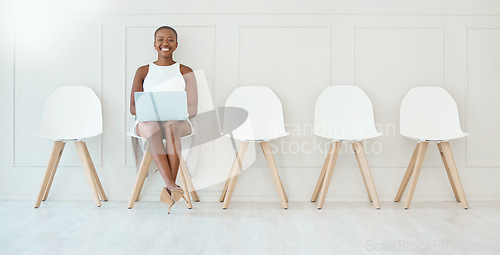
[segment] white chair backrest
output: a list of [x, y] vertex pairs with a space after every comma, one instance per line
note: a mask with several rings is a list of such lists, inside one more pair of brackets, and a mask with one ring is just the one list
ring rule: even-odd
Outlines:
[[[242, 108], [248, 112], [248, 117], [242, 125], [232, 131], [232, 135], [235, 139], [244, 140], [268, 140], [288, 135], [284, 127], [283, 111], [281, 102], [275, 93], [270, 88], [262, 86], [243, 86], [235, 89], [227, 100], [225, 106]], [[225, 125], [232, 120], [229, 118], [224, 118], [224, 125]]]
[[376, 131], [373, 110], [371, 101], [360, 87], [349, 85], [338, 85], [325, 88], [316, 101], [314, 123], [314, 131], [316, 135], [335, 140], [362, 140], [379, 136], [383, 134]]
[[420, 140], [447, 140], [463, 137], [469, 134], [463, 132], [460, 126], [457, 104], [451, 95], [444, 89], [440, 87], [417, 87], [411, 89], [402, 100], [400, 111], [400, 131], [401, 135]]
[[42, 124], [39, 134], [41, 136], [56, 139], [82, 139], [98, 135], [102, 133], [102, 110], [100, 101], [96, 94], [89, 87], [83, 86], [64, 86], [55, 90], [47, 100], [45, 105]]

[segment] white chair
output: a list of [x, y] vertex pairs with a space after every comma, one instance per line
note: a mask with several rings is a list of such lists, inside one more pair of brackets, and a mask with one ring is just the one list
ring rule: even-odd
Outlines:
[[[143, 138], [132, 133], [127, 133], [131, 138], [135, 148], [134, 149], [135, 151], [142, 150], [142, 158], [136, 158], [136, 161], [140, 160], [140, 163], [138, 172], [134, 186], [133, 191], [128, 204], [128, 209], [132, 209], [136, 201], [138, 201], [140, 194], [152, 162], [152, 156], [151, 151], [150, 144], [147, 139]], [[181, 153], [179, 153], [179, 157], [180, 161], [178, 174], [177, 178], [182, 189], [185, 191], [184, 196], [187, 202], [186, 204], [187, 208], [192, 209], [192, 203], [189, 194], [193, 197], [193, 201], [198, 202], [200, 201], [195, 188], [183, 156], [182, 154], [186, 154], [189, 148], [183, 148]], [[144, 147], [143, 152], [142, 149], [137, 147]]]
[[449, 178], [456, 201], [461, 203], [466, 210], [468, 206], [454, 159], [448, 141], [454, 139], [465, 137], [469, 134], [462, 131], [459, 120], [458, 109], [455, 101], [451, 95], [444, 89], [439, 87], [418, 87], [410, 90], [406, 95], [401, 103], [400, 116], [400, 134], [409, 138], [417, 140], [417, 145], [414, 152], [395, 198], [395, 202], [399, 202], [411, 177], [410, 187], [407, 194], [407, 198], [405, 204], [405, 209], [409, 209], [429, 142], [436, 142]]
[[102, 110], [100, 101], [96, 94], [89, 87], [81, 86], [64, 86], [55, 90], [47, 100], [45, 105], [41, 130], [34, 135], [54, 140], [53, 149], [46, 168], [46, 172], [35, 204], [35, 208], [39, 207], [42, 201], [46, 200], [62, 154], [66, 142], [72, 141], [74, 142], [86, 175], [96, 205], [101, 206], [100, 199], [107, 202], [107, 199], [88, 151], [86, 144], [81, 140], [102, 134]]
[[[248, 112], [248, 117], [242, 125], [230, 133], [233, 139], [240, 140], [240, 144], [234, 161], [220, 198], [223, 203], [223, 209], [227, 209], [229, 205], [237, 180], [238, 176], [241, 171], [243, 159], [244, 159], [249, 142], [258, 142], [262, 149], [269, 167], [280, 198], [282, 207], [287, 209], [287, 198], [280, 178], [276, 166], [269, 142], [270, 140], [280, 138], [288, 135], [284, 128], [283, 112], [280, 100], [272, 90], [263, 86], [243, 86], [234, 90], [227, 100], [225, 106], [242, 108]], [[225, 123], [232, 121], [224, 117]]]
[[317, 100], [315, 108], [314, 127], [314, 134], [329, 139], [330, 139], [330, 146], [316, 186], [310, 201], [315, 202], [319, 195], [318, 209], [322, 208], [324, 204], [334, 169], [340, 150], [342, 142], [351, 142], [370, 201], [374, 204], [375, 208], [380, 209], [380, 205], [371, 174], [362, 141], [368, 139], [380, 136], [383, 134], [376, 131], [375, 127], [372, 103], [366, 94], [358, 87], [350, 85], [328, 86], [321, 94]]

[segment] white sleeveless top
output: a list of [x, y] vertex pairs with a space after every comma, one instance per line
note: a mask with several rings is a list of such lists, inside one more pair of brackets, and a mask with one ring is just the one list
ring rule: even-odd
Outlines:
[[146, 92], [171, 91], [184, 91], [186, 86], [185, 81], [180, 70], [180, 63], [176, 63], [172, 65], [168, 66], [159, 66], [153, 63], [150, 63], [148, 72], [144, 80], [143, 85], [143, 91]]

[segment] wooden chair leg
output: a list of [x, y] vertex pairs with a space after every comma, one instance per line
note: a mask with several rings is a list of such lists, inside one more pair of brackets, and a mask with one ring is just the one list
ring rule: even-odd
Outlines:
[[78, 152], [86, 177], [94, 199], [95, 204], [99, 207], [101, 206], [101, 201], [100, 201], [96, 185], [93, 177], [91, 168], [91, 164], [88, 159], [85, 152], [85, 144], [81, 141], [75, 141], [75, 146]]
[[185, 170], [180, 164], [180, 171], [178, 171], [178, 175], [177, 178], [179, 179], [179, 183], [182, 189], [185, 191], [183, 196], [186, 202], [186, 205], [188, 209], [192, 209], [192, 204], [189, 193], [189, 188], [186, 182], [185, 173], [187, 171], [187, 167]]
[[364, 185], [368, 195], [370, 202], [374, 202], [373, 201], [370, 190], [367, 183], [364, 171], [363, 170], [362, 165], [358, 162], [360, 162], [360, 159], [357, 150], [360, 150], [354, 142], [351, 143], [352, 147], [355, 154], [355, 157], [358, 163], [358, 165], [363, 181]]
[[128, 209], [132, 209], [135, 203], [138, 199], [140, 194], [148, 172], [148, 170], [151, 164], [152, 160], [152, 155], [149, 147], [150, 147], [149, 143], [148, 143], [145, 150], [141, 161], [139, 170], [136, 179], [132, 194], [131, 195], [128, 205]]
[[233, 168], [230, 169], [232, 170], [230, 170], [227, 178], [222, 192], [219, 200], [220, 202], [224, 202], [225, 196], [226, 196], [230, 181], [232, 177], [233, 175], [234, 177]]
[[324, 180], [319, 196], [318, 209], [320, 209], [323, 207], [326, 197], [331, 180], [336, 162], [337, 159], [339, 154], [342, 142], [338, 141], [337, 141], [333, 143], [333, 150], [328, 162]]
[[281, 179], [279, 179], [279, 183], [281, 187], [282, 192], [283, 192], [285, 199], [286, 202], [290, 201], [288, 199], [282, 183]]
[[243, 159], [244, 159], [249, 142], [247, 141], [241, 141], [234, 161], [231, 169], [230, 172], [232, 174], [229, 180], [227, 191], [224, 197], [223, 204], [223, 209], [227, 209], [229, 205], [237, 180], [239, 173], [241, 172]]
[[323, 183], [327, 168], [328, 163], [331, 156], [332, 151], [334, 147], [334, 143], [330, 143], [329, 149], [326, 156], [322, 169], [318, 178], [317, 184], [315, 187], [315, 189], [311, 198], [311, 202], [315, 202], [317, 199]]
[[270, 146], [269, 141], [263, 141], [259, 143], [261, 147], [269, 167], [274, 182], [280, 198], [282, 207], [286, 210], [288, 208], [287, 203], [287, 199], [286, 194], [283, 188], [282, 184], [276, 165], [272, 151], [271, 147]]
[[106, 201], [108, 201], [99, 178], [96, 170], [92, 160], [89, 153], [88, 148], [86, 145], [86, 143], [82, 142], [84, 146], [85, 153], [87, 158], [88, 163], [89, 161], [91, 173], [97, 188], [99, 196], [100, 196], [101, 200]]
[[428, 142], [422, 142], [418, 148], [417, 157], [416, 155], [415, 165], [412, 176], [410, 181], [410, 185], [405, 203], [405, 209], [409, 209], [416, 186], [421, 169], [425, 156], [426, 151], [428, 146]]
[[187, 186], [192, 197], [193, 201], [198, 202], [200, 201], [195, 188], [190, 174], [184, 159], [182, 156], [182, 154], [181, 153], [179, 157], [180, 161], [180, 165], [181, 169], [179, 170], [182, 170], [187, 183]]
[[[358, 162], [358, 167], [360, 170], [360, 171], [365, 188], [366, 191], [370, 202], [373, 202], [373, 198], [372, 198], [370, 190], [367, 183], [365, 175], [362, 169], [359, 165], [359, 163]], [[357, 161], [359, 161], [359, 159], [357, 155], [355, 156]]]
[[443, 152], [442, 148], [441, 143], [437, 143], [437, 146], [439, 150], [445, 169], [453, 191], [453, 193], [457, 202], [460, 202], [460, 199], [456, 190], [455, 183], [454, 183], [452, 175], [451, 175], [449, 167], [446, 159]]
[[[286, 202], [288, 202], [289, 201], [286, 194], [284, 187], [282, 183], [281, 179], [282, 178], [278, 178], [278, 183], [281, 189], [284, 196]], [[269, 151], [271, 154], [269, 155], [273, 156], [272, 151], [272, 150], [269, 145]], [[272, 157], [273, 161], [274, 163], [274, 157]], [[274, 165], [276, 166], [275, 162]], [[278, 174], [277, 170], [276, 171]], [[277, 176], [279, 177], [279, 175]], [[267, 162], [267, 159], [266, 160]]]
[[[151, 149], [149, 141], [146, 140], [144, 146], [144, 152], [142, 148], [138, 148], [140, 149], [142, 153], [142, 157], [137, 165], [139, 170], [138, 175], [143, 164], [142, 160], [146, 150], [150, 153], [150, 157], [149, 162], [144, 162], [148, 164], [144, 171], [140, 181], [139, 180], [138, 192], [135, 198], [135, 202], [137, 202], [138, 201], [146, 179], [149, 173], [150, 168], [153, 161], [151, 151], [150, 151]], [[140, 139], [136, 138], [134, 138], [138, 140]]]
[[357, 161], [361, 171], [364, 176], [363, 178], [368, 189], [369, 197], [371, 199], [373, 199], [373, 204], [376, 209], [380, 209], [380, 204], [372, 176], [368, 163], [365, 150], [363, 145], [361, 141], [356, 141], [351, 143], [356, 156]]
[[232, 172], [230, 170], [230, 172], [225, 182], [224, 188], [223, 189], [221, 193], [220, 199], [219, 200], [220, 202], [224, 202], [224, 200], [226, 195], [230, 180]]
[[409, 164], [402, 181], [399, 188], [396, 196], [394, 200], [395, 202], [399, 202], [405, 190], [414, 170], [415, 166], [416, 159], [418, 152], [420, 144], [421, 143], [417, 143], [416, 147], [413, 154]]
[[62, 141], [55, 141], [53, 145], [52, 151], [48, 162], [46, 167], [46, 171], [36, 200], [34, 207], [37, 208], [39, 207], [47, 189], [48, 183], [50, 181], [51, 175], [54, 169], [55, 164], [60, 153], [62, 153], [62, 147], [64, 147], [64, 142]]
[[453, 180], [458, 194], [460, 202], [461, 202], [464, 209], [468, 209], [468, 205], [463, 188], [461, 182], [457, 168], [452, 154], [450, 146], [448, 142], [442, 142], [441, 145], [444, 155], [445, 158], [447, 163]]
[[57, 158], [54, 164], [50, 177], [49, 181], [46, 188], [45, 193], [43, 197], [42, 201], [44, 201], [47, 199], [52, 183], [57, 169], [66, 143], [64, 141], [61, 146], [60, 150], [58, 153]]

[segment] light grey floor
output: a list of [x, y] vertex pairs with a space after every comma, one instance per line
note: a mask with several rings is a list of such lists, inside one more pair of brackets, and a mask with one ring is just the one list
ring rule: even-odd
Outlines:
[[33, 201], [0, 201], [0, 254], [500, 254], [500, 202], [469, 202], [470, 210], [464, 210], [458, 202], [413, 202], [411, 209], [405, 211], [401, 203], [382, 202], [382, 210], [375, 210], [369, 202], [327, 202], [321, 211], [316, 210], [316, 204], [308, 202], [290, 202], [288, 210], [281, 209], [279, 202], [270, 203], [256, 202], [232, 202], [228, 210], [221, 210], [221, 203], [215, 202], [194, 203], [194, 208], [189, 210], [180, 202], [173, 207], [171, 215], [167, 215], [167, 206], [158, 202], [138, 202], [134, 209], [128, 210], [125, 202], [105, 202], [101, 208], [95, 207], [92, 201], [48, 201], [37, 209], [33, 209]]

